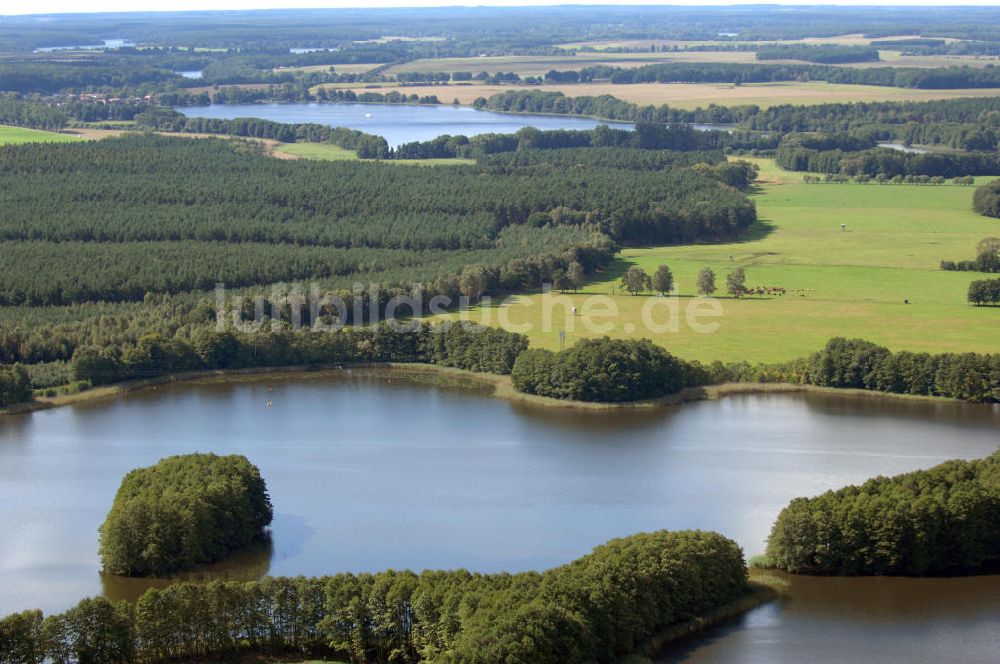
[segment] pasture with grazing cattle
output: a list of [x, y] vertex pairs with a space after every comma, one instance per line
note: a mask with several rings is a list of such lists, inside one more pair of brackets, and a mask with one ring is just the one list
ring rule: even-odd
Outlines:
[[[734, 243], [624, 249], [607, 273], [589, 281], [578, 293], [565, 293], [581, 314], [588, 295], [611, 295], [619, 316], [594, 318], [599, 322], [613, 322], [612, 337], [650, 338], [683, 358], [702, 360], [779, 362], [806, 356], [834, 336], [862, 337], [898, 350], [937, 352], [971, 352], [1000, 347], [1000, 329], [994, 309], [972, 307], [965, 301], [969, 283], [982, 275], [939, 270], [940, 260], [974, 256], [976, 244], [985, 237], [1000, 235], [1000, 220], [980, 216], [972, 210], [973, 187], [942, 185], [804, 184], [801, 175], [778, 169], [771, 160], [759, 159], [761, 173], [754, 199], [759, 219], [747, 240]], [[678, 330], [652, 334], [642, 324], [642, 309], [648, 298], [627, 295], [618, 283], [624, 270], [635, 264], [652, 274], [661, 263], [670, 266], [676, 282], [681, 319]], [[698, 334], [684, 323], [685, 308], [697, 291], [697, 273], [706, 266], [713, 270], [724, 316], [703, 320], [720, 324], [714, 333]], [[551, 329], [544, 332], [539, 295], [515, 297], [505, 314], [513, 324], [530, 323], [532, 347], [560, 348], [559, 330], [566, 327], [563, 307], [556, 308]], [[787, 294], [730, 298], [725, 291], [725, 275], [737, 265], [746, 269], [748, 287], [781, 287]], [[601, 336], [602, 332], [586, 332], [578, 315], [572, 331], [566, 331], [566, 345], [585, 336]], [[497, 310], [472, 312], [472, 320], [497, 320]], [[666, 305], [653, 310], [657, 325], [668, 321]]]

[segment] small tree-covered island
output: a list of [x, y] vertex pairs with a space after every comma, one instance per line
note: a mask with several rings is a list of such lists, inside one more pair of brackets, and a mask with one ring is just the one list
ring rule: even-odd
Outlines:
[[132, 471], [123, 479], [107, 518], [100, 528], [100, 555], [105, 573], [129, 576], [164, 576], [221, 560], [229, 554], [262, 539], [273, 517], [273, 511], [264, 481], [257, 468], [241, 455], [192, 454], [166, 458], [153, 466]]
[[139, 12], [43, 0], [0, 10], [0, 582], [0, 664], [307, 664], [658, 664], [665, 661], [935, 664], [942, 661], [995, 662], [1000, 583], [1000, 12], [992, 6], [556, 6], [302, 9], [179, 11], [156, 0]]

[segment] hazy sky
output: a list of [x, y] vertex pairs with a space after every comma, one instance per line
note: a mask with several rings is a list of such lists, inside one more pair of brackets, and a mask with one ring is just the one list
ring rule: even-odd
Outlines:
[[[611, 4], [643, 4], [641, 0], [624, 1], [606, 0], [488, 0], [481, 1], [443, 0], [287, 0], [283, 2], [279, 0], [36, 0], [32, 2], [17, 2], [13, 0], [4, 0], [0, 5], [0, 15], [108, 11], [153, 11], [227, 9], [343, 7], [377, 7], [475, 5], [506, 5]], [[770, 0], [769, 4], [822, 5], [882, 5], [887, 6], [942, 5], [947, 6], [952, 4], [944, 0]], [[721, 5], [744, 4], [763, 4], [762, 0], [672, 0], [664, 3], [648, 2], [644, 4]], [[1000, 5], [1000, 0], [963, 0], [954, 4], [988, 6]]]

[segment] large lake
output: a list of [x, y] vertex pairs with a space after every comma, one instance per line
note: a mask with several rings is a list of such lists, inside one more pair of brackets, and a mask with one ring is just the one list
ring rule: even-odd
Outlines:
[[[149, 582], [100, 576], [96, 534], [124, 473], [169, 455], [199, 451], [246, 454], [263, 471], [275, 506], [272, 542], [198, 576], [234, 578], [405, 568], [467, 568], [480, 571], [541, 569], [572, 560], [612, 537], [656, 529], [703, 528], [737, 539], [749, 556], [761, 552], [772, 521], [789, 500], [869, 478], [929, 467], [951, 457], [984, 457], [1000, 445], [1000, 410], [984, 406], [796, 394], [741, 396], [653, 411], [562, 411], [512, 404], [469, 391], [433, 387], [418, 379], [377, 369], [169, 385], [112, 400], [0, 418], [0, 615], [31, 607], [60, 611], [88, 595], [134, 598]], [[884, 661], [893, 662], [990, 661], [1000, 649], [1000, 575], [960, 579], [793, 579], [789, 596], [669, 651], [663, 661], [796, 662]]]
[[558, 129], [591, 129], [601, 124], [619, 128], [631, 129], [633, 125], [577, 117], [496, 113], [467, 107], [446, 105], [373, 104], [357, 103], [268, 103], [264, 104], [233, 104], [187, 107], [176, 107], [177, 111], [189, 116], [228, 119], [254, 117], [285, 123], [313, 123], [354, 129], [385, 137], [390, 146], [394, 147], [408, 142], [430, 140], [444, 134], [472, 136], [487, 133], [513, 133], [522, 128], [530, 126], [545, 130]]

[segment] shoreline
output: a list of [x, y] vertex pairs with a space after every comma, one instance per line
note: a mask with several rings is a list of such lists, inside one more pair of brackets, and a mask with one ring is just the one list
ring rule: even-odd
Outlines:
[[377, 362], [359, 362], [194, 371], [126, 381], [53, 397], [38, 397], [33, 401], [0, 408], [0, 416], [24, 414], [72, 405], [110, 400], [129, 394], [155, 389], [159, 386], [193, 382], [236, 383], [244, 379], [275, 375], [284, 376], [339, 373], [349, 369], [384, 370], [414, 377], [434, 377], [435, 381], [426, 381], [435, 387], [467, 387], [472, 385], [491, 389], [484, 396], [509, 402], [551, 408], [592, 411], [666, 408], [701, 401], [712, 401], [731, 396], [745, 395], [802, 393], [881, 400], [958, 404], [966, 402], [940, 397], [824, 387], [787, 383], [727, 383], [686, 388], [676, 393], [652, 400], [607, 403], [564, 400], [519, 392], [514, 388], [510, 376], [475, 372], [423, 363]]
[[649, 664], [653, 658], [668, 654], [671, 647], [690, 639], [696, 639], [708, 631], [728, 621], [739, 617], [761, 606], [781, 598], [784, 583], [778, 578], [749, 569], [749, 586], [746, 594], [705, 614], [669, 626], [659, 631], [643, 643], [630, 655], [619, 660], [620, 664]]

